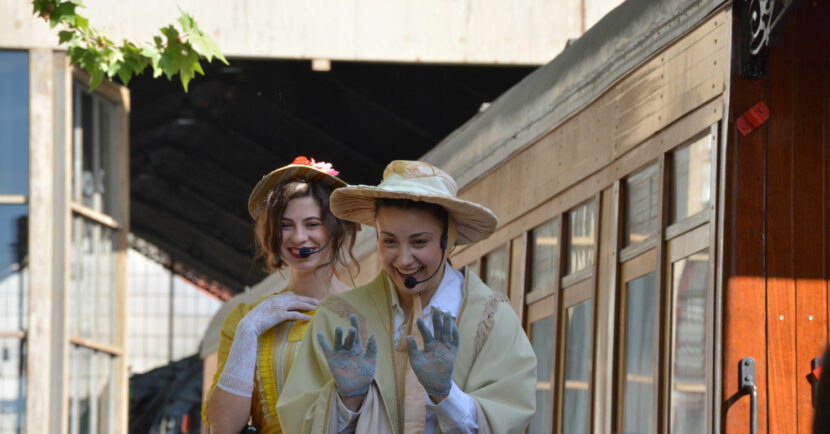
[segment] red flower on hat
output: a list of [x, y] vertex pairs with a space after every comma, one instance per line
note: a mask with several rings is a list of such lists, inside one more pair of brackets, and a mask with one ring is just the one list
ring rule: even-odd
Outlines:
[[317, 162], [312, 158], [310, 159], [304, 156], [297, 156], [291, 164], [296, 165], [302, 165], [311, 167], [317, 170], [322, 171], [332, 176], [336, 176], [340, 173], [333, 168], [332, 164], [323, 161]]

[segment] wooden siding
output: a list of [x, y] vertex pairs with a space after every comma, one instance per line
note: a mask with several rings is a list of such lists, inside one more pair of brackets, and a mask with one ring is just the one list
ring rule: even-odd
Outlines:
[[[827, 96], [830, 73], [830, 40], [826, 28], [830, 13], [828, 2], [799, 2], [786, 22], [776, 46], [771, 50], [768, 74], [755, 82], [733, 77], [730, 119], [730, 170], [726, 219], [728, 265], [726, 271], [727, 285], [724, 309], [724, 397], [727, 401], [725, 433], [748, 433], [749, 401], [746, 397], [731, 401], [737, 391], [737, 363], [742, 357], [751, 356], [756, 359], [758, 384], [758, 433], [812, 432], [811, 385], [807, 379], [813, 358], [822, 355], [828, 334], [828, 296], [830, 236], [830, 140], [827, 136], [830, 113]], [[759, 101], [765, 101], [772, 113], [769, 121], [745, 137], [733, 127], [735, 119]]]
[[[489, 250], [528, 229], [526, 225], [505, 231], [517, 219], [524, 218], [534, 209], [556, 197], [560, 200], [567, 198], [570, 188], [585, 189], [571, 206], [613, 184], [620, 176], [656, 158], [660, 153], [677, 145], [720, 119], [723, 102], [718, 99], [723, 93], [728, 75], [730, 28], [728, 10], [722, 10], [711, 17], [690, 33], [624, 78], [578, 114], [552, 129], [549, 133], [493, 170], [485, 177], [471, 184], [460, 193], [461, 198], [489, 206], [500, 219], [500, 232], [506, 232], [474, 245], [470, 252], [460, 249], [456, 252], [457, 265], [463, 265]], [[690, 123], [689, 118], [695, 118], [698, 122]], [[542, 223], [534, 219], [531, 225]], [[655, 140], [657, 132], [663, 135]], [[555, 214], [544, 212], [547, 217]]]

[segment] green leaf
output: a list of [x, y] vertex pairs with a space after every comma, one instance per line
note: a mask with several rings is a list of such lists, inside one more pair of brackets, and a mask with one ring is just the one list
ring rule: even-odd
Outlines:
[[75, 33], [72, 31], [63, 31], [59, 32], [59, 44], [63, 44], [69, 41], [74, 37]]
[[195, 22], [191, 16], [185, 12], [179, 7], [179, 11], [181, 12], [181, 16], [176, 20], [181, 24], [183, 32], [186, 34], [190, 32], [196, 25]]
[[208, 62], [212, 62], [213, 58], [215, 57], [227, 65], [228, 63], [213, 39], [200, 30], [194, 20], [187, 14], [183, 12], [179, 20], [187, 37], [187, 39], [198, 53], [206, 58]]
[[159, 29], [160, 31], [167, 39], [168, 45], [175, 43], [179, 43], [179, 32], [172, 25], [167, 27]]
[[199, 55], [193, 49], [185, 50], [185, 55], [180, 60], [180, 79], [186, 93], [188, 90], [188, 84], [194, 76], [194, 72], [198, 66], [199, 71], [202, 68], [199, 64]]
[[80, 15], [76, 15], [75, 20], [75, 24], [74, 24], [76, 28], [88, 31], [89, 29], [89, 24], [88, 19]]
[[104, 75], [104, 71], [98, 68], [91, 70], [87, 70], [90, 76], [89, 89], [91, 93], [96, 87], [97, 88], [103, 80]]
[[134, 73], [134, 71], [129, 64], [122, 64], [118, 72], [118, 76], [122, 83], [126, 86], [128, 85]]
[[61, 3], [60, 3], [51, 15], [50, 24], [53, 19], [56, 22], [64, 22], [70, 25], [70, 26], [74, 26], [76, 21], [76, 15], [75, 10], [77, 6], [74, 2], [66, 1]]
[[183, 57], [183, 46], [178, 43], [173, 43], [168, 45], [162, 53], [159, 62], [159, 66], [163, 71], [169, 80], [181, 69], [181, 61]]
[[161, 75], [163, 71], [160, 67], [160, 61], [161, 55], [156, 47], [148, 44], [143, 47], [141, 51], [141, 55], [148, 59], [151, 66], [153, 70], [153, 78], [157, 78]]

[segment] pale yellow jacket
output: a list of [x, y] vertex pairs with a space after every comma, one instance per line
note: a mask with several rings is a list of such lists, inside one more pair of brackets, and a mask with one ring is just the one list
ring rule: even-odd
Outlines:
[[[372, 282], [342, 294], [325, 299], [320, 305], [294, 360], [294, 367], [282, 393], [277, 408], [284, 431], [288, 433], [312, 433], [337, 432], [337, 409], [334, 382], [316, 336], [321, 332], [331, 343], [336, 325], [349, 329], [349, 316], [353, 313], [358, 316], [361, 330], [361, 342], [365, 346], [369, 334], [377, 334], [378, 356], [374, 384], [363, 405], [356, 432], [403, 433], [403, 410], [406, 397], [404, 392], [402, 353], [393, 346], [394, 333], [391, 307], [397, 296], [391, 279], [382, 271]], [[460, 338], [460, 345], [453, 373], [453, 382], [476, 401], [479, 433], [521, 433], [535, 411], [536, 357], [518, 319], [504, 296], [494, 292], [474, 274], [465, 270], [464, 296], [457, 320]]]
[[[259, 336], [258, 342], [253, 395], [251, 405], [251, 414], [252, 424], [263, 434], [281, 434], [282, 432], [276, 409], [279, 394], [292, 368], [296, 349], [310, 323], [303, 321], [288, 321], [277, 325]], [[226, 363], [238, 324], [246, 314], [267, 298], [266, 296], [250, 304], [240, 304], [228, 313], [221, 330], [217, 358], [217, 369], [202, 409], [203, 424], [207, 425], [206, 410], [208, 402]], [[313, 316], [316, 311], [304, 312]]]

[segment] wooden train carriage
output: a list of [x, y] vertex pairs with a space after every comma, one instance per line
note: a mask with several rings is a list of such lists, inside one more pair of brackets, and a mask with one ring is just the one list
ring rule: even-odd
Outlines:
[[[454, 251], [453, 264], [473, 266], [490, 286], [506, 294], [522, 318], [538, 357], [537, 410], [528, 432], [590, 433], [750, 433], [750, 397], [739, 391], [738, 364], [745, 356], [755, 359], [758, 433], [811, 432], [811, 361], [822, 353], [828, 335], [828, 280], [830, 252], [830, 152], [828, 141], [830, 66], [830, 1], [627, 1], [550, 63], [536, 71], [423, 157], [449, 171], [461, 182], [461, 197], [487, 205], [500, 217], [500, 228], [488, 240]], [[763, 107], [743, 115], [762, 101], [771, 115], [765, 123]], [[374, 264], [371, 253], [361, 262], [367, 270]], [[746, 136], [737, 128], [747, 124]]]

